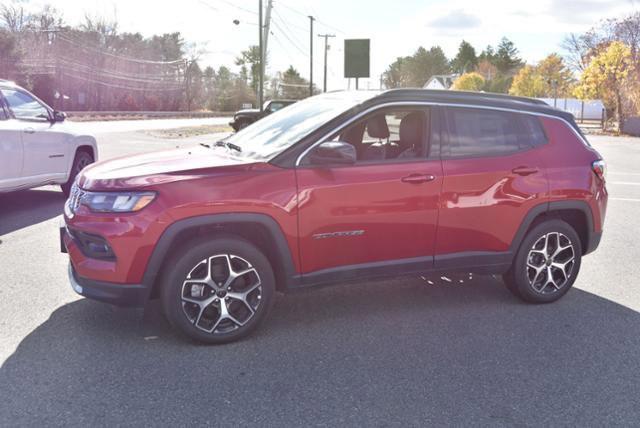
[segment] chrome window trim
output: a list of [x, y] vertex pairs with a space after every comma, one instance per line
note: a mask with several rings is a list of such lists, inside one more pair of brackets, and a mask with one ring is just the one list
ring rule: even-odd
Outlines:
[[371, 107], [366, 110], [359, 113], [324, 135], [297, 157], [295, 165], [297, 167], [301, 166], [301, 161], [312, 149], [326, 141], [326, 139], [345, 128], [362, 117], [376, 110], [389, 107], [414, 107], [418, 106], [431, 107], [435, 106], [442, 107], [450, 107], [480, 109], [517, 113], [526, 114], [560, 120], [566, 124], [580, 141], [588, 147], [590, 146], [588, 142], [574, 128], [567, 120], [561, 117], [538, 112], [519, 110], [510, 108], [489, 106], [466, 104], [453, 103], [431, 102], [426, 101], [422, 102], [408, 101], [406, 102], [398, 101], [380, 104]]

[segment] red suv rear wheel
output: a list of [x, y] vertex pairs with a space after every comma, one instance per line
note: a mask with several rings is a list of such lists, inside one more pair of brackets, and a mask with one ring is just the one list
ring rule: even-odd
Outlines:
[[575, 281], [580, 267], [582, 251], [580, 239], [575, 230], [566, 222], [559, 220], [550, 220], [534, 227], [525, 237], [516, 255], [511, 269], [503, 277], [506, 284], [510, 291], [523, 300], [534, 303], [547, 303], [555, 301], [567, 293]]

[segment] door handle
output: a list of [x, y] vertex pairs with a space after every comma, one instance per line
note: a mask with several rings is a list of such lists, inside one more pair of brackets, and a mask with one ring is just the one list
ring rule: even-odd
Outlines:
[[34, 128], [29, 127], [24, 129], [24, 133], [29, 134], [34, 134], [36, 132]]
[[537, 173], [539, 169], [531, 167], [522, 166], [512, 169], [513, 173], [518, 175], [525, 176]]
[[413, 174], [404, 177], [400, 180], [405, 183], [418, 184], [428, 182], [435, 180], [436, 176], [429, 174]]

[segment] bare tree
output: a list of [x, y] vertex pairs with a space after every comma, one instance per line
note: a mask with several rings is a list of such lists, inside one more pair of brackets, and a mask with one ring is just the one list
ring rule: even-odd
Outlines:
[[11, 4], [4, 4], [0, 6], [0, 20], [6, 29], [13, 33], [17, 33], [22, 32], [26, 28], [30, 21], [30, 16], [25, 11], [23, 7], [15, 3]]
[[576, 71], [582, 72], [588, 65], [591, 58], [602, 45], [604, 41], [604, 39], [599, 32], [594, 29], [592, 29], [585, 34], [579, 35], [572, 33], [567, 36], [562, 43], [562, 47], [567, 53], [565, 56], [566, 61], [570, 68]]

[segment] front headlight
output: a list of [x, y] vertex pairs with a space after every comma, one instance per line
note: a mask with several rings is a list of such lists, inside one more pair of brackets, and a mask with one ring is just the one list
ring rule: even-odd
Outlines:
[[82, 197], [82, 204], [88, 207], [91, 211], [98, 212], [106, 212], [123, 213], [139, 211], [148, 205], [156, 198], [156, 192], [86, 192]]

